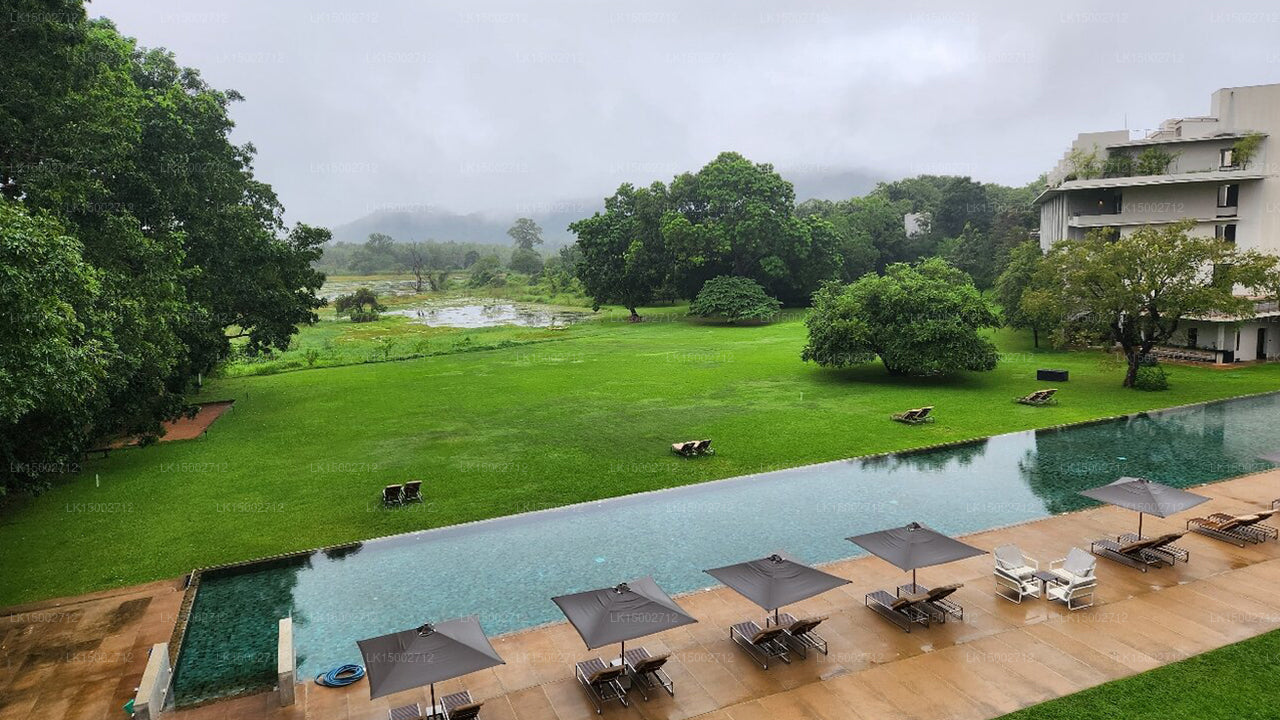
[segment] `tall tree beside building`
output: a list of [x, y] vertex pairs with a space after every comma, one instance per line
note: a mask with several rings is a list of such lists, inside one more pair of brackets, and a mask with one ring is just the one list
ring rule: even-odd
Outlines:
[[1165, 226], [1145, 226], [1119, 237], [1095, 231], [1080, 239], [1069, 239], [1058, 242], [1045, 257], [1034, 283], [1043, 291], [1057, 317], [1083, 323], [1113, 339], [1125, 357], [1127, 371], [1122, 386], [1133, 388], [1142, 359], [1155, 347], [1170, 340], [1187, 317], [1215, 314], [1245, 318], [1255, 311], [1255, 300], [1233, 293], [1235, 286], [1263, 289], [1269, 271], [1275, 267], [1275, 258], [1252, 252], [1243, 252], [1216, 239], [1190, 235], [1192, 220]]

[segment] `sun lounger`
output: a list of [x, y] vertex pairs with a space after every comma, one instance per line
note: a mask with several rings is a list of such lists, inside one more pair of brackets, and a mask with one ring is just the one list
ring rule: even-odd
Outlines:
[[926, 592], [927, 597], [923, 603], [930, 608], [939, 612], [940, 621], [945, 622], [946, 617], [950, 616], [963, 621], [963, 607], [949, 598], [951, 595], [964, 585], [960, 583], [949, 585], [931, 589]]
[[995, 563], [994, 572], [997, 594], [1018, 604], [1026, 597], [1039, 597], [1041, 584], [1033, 575], [1040, 570], [1038, 561], [1027, 557], [1016, 545], [1009, 544], [997, 547], [994, 551]]
[[475, 720], [483, 703], [474, 702], [469, 692], [465, 690], [445, 696], [441, 699], [440, 704], [443, 708], [445, 720]]
[[[815, 632], [815, 628], [824, 621], [827, 617], [809, 617], [798, 620], [788, 613], [780, 613], [777, 618], [777, 624], [786, 631], [783, 637], [784, 642], [803, 657], [807, 657], [807, 651], [812, 648], [827, 656], [828, 648], [827, 641]], [[773, 621], [771, 617], [766, 620], [766, 624]]]
[[1056, 402], [1054, 398], [1058, 389], [1042, 389], [1020, 398], [1016, 398], [1015, 401], [1021, 404], [1032, 405], [1043, 405], [1052, 404]]
[[395, 484], [397, 485], [387, 485], [382, 492], [382, 501], [385, 506], [399, 505], [404, 502], [404, 494], [403, 485]]
[[919, 408], [910, 410], [890, 416], [894, 420], [908, 424], [917, 424], [934, 421], [931, 415], [933, 406]]
[[388, 720], [423, 720], [424, 716], [421, 707], [417, 702], [411, 704], [388, 709]]
[[422, 481], [410, 481], [403, 484], [402, 502], [406, 503], [411, 502], [422, 502], [423, 500], [421, 493], [421, 489]]
[[898, 597], [883, 590], [878, 590], [864, 596], [866, 606], [897, 625], [906, 632], [910, 633], [913, 624], [919, 624], [928, 627], [933, 616], [921, 607], [927, 595], [923, 593], [904, 597]]
[[656, 656], [651, 655], [647, 649], [642, 647], [625, 651], [624, 657], [627, 670], [632, 679], [632, 687], [639, 690], [647, 702], [648, 696], [646, 690], [660, 688], [674, 696], [674, 683], [662, 668], [669, 659], [669, 655], [663, 654]]
[[1219, 512], [1202, 518], [1193, 518], [1187, 521], [1187, 529], [1195, 532], [1243, 547], [1247, 544], [1254, 544], [1277, 538], [1278, 532], [1276, 528], [1262, 522], [1275, 514], [1277, 510], [1269, 510], [1258, 513], [1243, 515], [1232, 515]]
[[710, 448], [711, 442], [710, 438], [705, 440], [689, 441], [674, 443], [672, 445], [673, 452], [684, 457], [690, 457], [713, 454], [714, 451]]
[[782, 637], [785, 633], [785, 629], [777, 626], [762, 629], [756, 622], [748, 620], [730, 627], [730, 638], [737, 643], [766, 670], [770, 659], [777, 658], [789, 663], [789, 651]]
[[1131, 534], [1120, 535], [1115, 541], [1107, 538], [1097, 540], [1092, 543], [1090, 549], [1095, 555], [1108, 558], [1146, 572], [1149, 567], [1159, 568], [1173, 565], [1178, 560], [1185, 562], [1189, 561], [1189, 552], [1171, 544], [1185, 533], [1173, 533], [1151, 538], [1144, 538]]
[[575, 665], [575, 676], [595, 707], [597, 714], [602, 714], [604, 702], [616, 701], [627, 707], [626, 693], [620, 681], [626, 673], [626, 668], [622, 665], [607, 665], [600, 657], [580, 662]]

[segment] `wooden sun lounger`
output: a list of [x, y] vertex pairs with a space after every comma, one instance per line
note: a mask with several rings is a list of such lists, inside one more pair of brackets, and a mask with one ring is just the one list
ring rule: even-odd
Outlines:
[[399, 505], [404, 502], [404, 490], [403, 485], [397, 484], [385, 486], [382, 492], [382, 501], [385, 506]]
[[895, 414], [890, 417], [894, 420], [908, 424], [918, 424], [926, 422], [931, 422], [935, 419], [930, 415], [934, 406], [927, 406], [919, 408], [912, 409], [902, 413]]
[[646, 689], [661, 688], [674, 698], [674, 682], [666, 673], [663, 668], [669, 658], [669, 654], [663, 654], [656, 656], [651, 655], [646, 648], [641, 647], [628, 650], [624, 653], [625, 663], [629, 674], [633, 680], [632, 687], [639, 690], [646, 701], [648, 700]]
[[475, 702], [467, 690], [445, 696], [439, 701], [443, 709], [445, 720], [476, 720], [483, 703]]
[[917, 584], [905, 584], [897, 588], [898, 597], [921, 597], [922, 606], [925, 611], [929, 613], [933, 622], [944, 623], [948, 616], [963, 621], [963, 607], [948, 598], [964, 584], [958, 583], [931, 589]]
[[688, 441], [673, 443], [672, 448], [673, 452], [684, 457], [690, 457], [714, 454], [714, 451], [710, 447], [712, 441], [708, 439], [702, 440]]
[[[807, 657], [807, 651], [812, 648], [825, 655], [829, 654], [827, 641], [814, 631], [817, 626], [827, 619], [826, 617], [809, 617], [798, 620], [792, 615], [788, 613], [780, 613], [777, 618], [778, 626], [785, 629], [784, 640], [788, 645], [803, 657]], [[766, 621], [766, 626], [773, 621], [774, 617], [768, 617]]]
[[403, 485], [402, 502], [423, 502], [421, 491], [422, 480], [408, 481]]
[[604, 702], [616, 701], [628, 707], [625, 690], [620, 682], [627, 669], [622, 665], [608, 665], [598, 657], [575, 664], [575, 676], [593, 704], [598, 714], [602, 714]]
[[730, 627], [730, 638], [740, 646], [767, 670], [769, 661], [773, 658], [781, 659], [783, 662], [790, 663], [789, 650], [783, 639], [785, 628], [777, 626], [762, 628], [754, 621], [747, 620]]
[[923, 594], [898, 597], [883, 590], [878, 590], [864, 596], [866, 606], [897, 625], [906, 632], [910, 633], [913, 624], [918, 624], [928, 627], [933, 616], [921, 607], [927, 595]]
[[1278, 510], [1269, 510], [1258, 513], [1241, 515], [1232, 515], [1224, 513], [1216, 513], [1200, 518], [1193, 518], [1187, 521], [1187, 529], [1204, 535], [1235, 544], [1240, 547], [1276, 539], [1280, 533], [1276, 527], [1265, 524], [1261, 521], [1271, 518]]
[[1172, 533], [1152, 538], [1142, 538], [1132, 534], [1120, 535], [1115, 541], [1108, 538], [1096, 540], [1090, 545], [1090, 551], [1096, 555], [1125, 564], [1145, 572], [1150, 566], [1159, 568], [1173, 565], [1176, 561], [1189, 562], [1189, 552], [1171, 544], [1185, 533]]
[[1016, 398], [1015, 402], [1022, 404], [1038, 406], [1056, 403], [1055, 397], [1057, 390], [1056, 388], [1039, 390], [1020, 398]]

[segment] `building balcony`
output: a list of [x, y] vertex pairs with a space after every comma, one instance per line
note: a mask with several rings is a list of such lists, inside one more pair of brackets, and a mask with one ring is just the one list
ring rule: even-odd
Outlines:
[[1047, 189], [1036, 199], [1036, 203], [1041, 203], [1055, 196], [1073, 191], [1119, 189], [1135, 187], [1170, 186], [1201, 183], [1206, 184], [1236, 183], [1263, 179], [1267, 176], [1258, 169], [1220, 169], [1192, 172], [1158, 175], [1099, 178], [1066, 181], [1054, 188]]
[[1067, 219], [1068, 228], [1093, 229], [1107, 227], [1127, 227], [1149, 225], [1161, 225], [1190, 220], [1200, 224], [1221, 224], [1238, 222], [1238, 218], [1234, 214], [1230, 216], [1197, 217], [1177, 216], [1161, 217], [1126, 215], [1122, 213], [1111, 213], [1107, 214], [1085, 214], [1073, 215]]

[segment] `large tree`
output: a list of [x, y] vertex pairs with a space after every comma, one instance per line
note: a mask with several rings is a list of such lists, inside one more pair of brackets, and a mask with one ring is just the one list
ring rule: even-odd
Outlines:
[[1187, 317], [1214, 315], [1243, 318], [1251, 315], [1257, 305], [1254, 300], [1234, 293], [1236, 286], [1262, 289], [1275, 258], [1243, 251], [1213, 238], [1191, 235], [1192, 221], [1164, 226], [1145, 226], [1125, 235], [1095, 231], [1082, 238], [1065, 240], [1052, 247], [1037, 275], [1036, 286], [1051, 299], [1058, 317], [1082, 323], [1110, 337], [1123, 353], [1127, 368], [1122, 386], [1133, 388], [1142, 359], [1156, 346], [1169, 341]]
[[661, 183], [654, 182], [649, 188], [637, 188], [624, 183], [613, 196], [605, 199], [605, 212], [570, 224], [570, 230], [576, 234], [579, 253], [576, 262], [577, 276], [597, 310], [602, 304], [615, 303], [629, 309], [631, 321], [641, 320], [637, 308], [653, 299], [656, 293], [669, 282], [673, 264], [662, 233], [662, 220], [669, 206], [668, 189]]
[[762, 285], [770, 294], [790, 303], [804, 302], [822, 281], [837, 277], [841, 260], [839, 249], [841, 238], [827, 222], [819, 217], [799, 218], [795, 211], [793, 187], [768, 164], [756, 164], [737, 153], [724, 152], [697, 172], [678, 175], [669, 186], [670, 208], [661, 228], [676, 265], [676, 283], [682, 296], [691, 297], [710, 279], [720, 275], [748, 277]]
[[895, 264], [888, 267], [884, 275], [869, 274], [849, 285], [827, 284], [814, 297], [814, 305], [806, 320], [810, 336], [801, 358], [824, 366], [841, 367], [864, 363], [879, 357], [890, 374], [924, 376], [995, 369], [998, 357], [996, 348], [979, 330], [997, 326], [998, 320], [992, 308], [973, 285], [969, 276], [934, 257], [917, 265]]
[[[208, 87], [194, 70], [179, 67], [168, 52], [140, 48], [106, 21], [88, 22], [81, 4], [72, 0], [14, 0], [0, 19], [0, 192], [20, 207], [7, 216], [41, 218], [35, 225], [14, 219], [6, 230], [12, 242], [47, 244], [66, 236], [78, 241], [80, 261], [91, 270], [95, 287], [81, 316], [94, 319], [90, 328], [104, 363], [89, 399], [80, 405], [54, 402], [29, 407], [23, 416], [0, 425], [0, 449], [10, 454], [20, 441], [23, 424], [37, 419], [60, 438], [49, 438], [43, 465], [71, 462], [91, 439], [116, 432], [156, 433], [162, 420], [178, 415], [191, 380], [223, 358], [238, 335], [250, 353], [287, 345], [297, 323], [314, 321], [321, 275], [310, 268], [328, 231], [302, 226], [286, 231], [281, 220], [283, 211], [270, 188], [252, 176], [253, 147], [231, 145], [228, 106], [240, 96]], [[27, 481], [6, 464], [0, 484]], [[30, 388], [31, 397], [57, 397], [58, 388]], [[38, 352], [19, 343], [19, 352]]]
[[1043, 260], [1043, 253], [1037, 241], [1029, 240], [1011, 250], [1005, 269], [997, 279], [994, 286], [995, 297], [1001, 308], [1001, 314], [1005, 325], [1013, 328], [1031, 330], [1033, 334], [1033, 346], [1039, 347], [1040, 333], [1053, 328], [1056, 322], [1053, 312], [1036, 292], [1034, 282]]
[[533, 219], [521, 217], [517, 219], [506, 233], [512, 237], [517, 248], [528, 251], [533, 251], [535, 246], [542, 244], [543, 240], [541, 236], [542, 229]]

